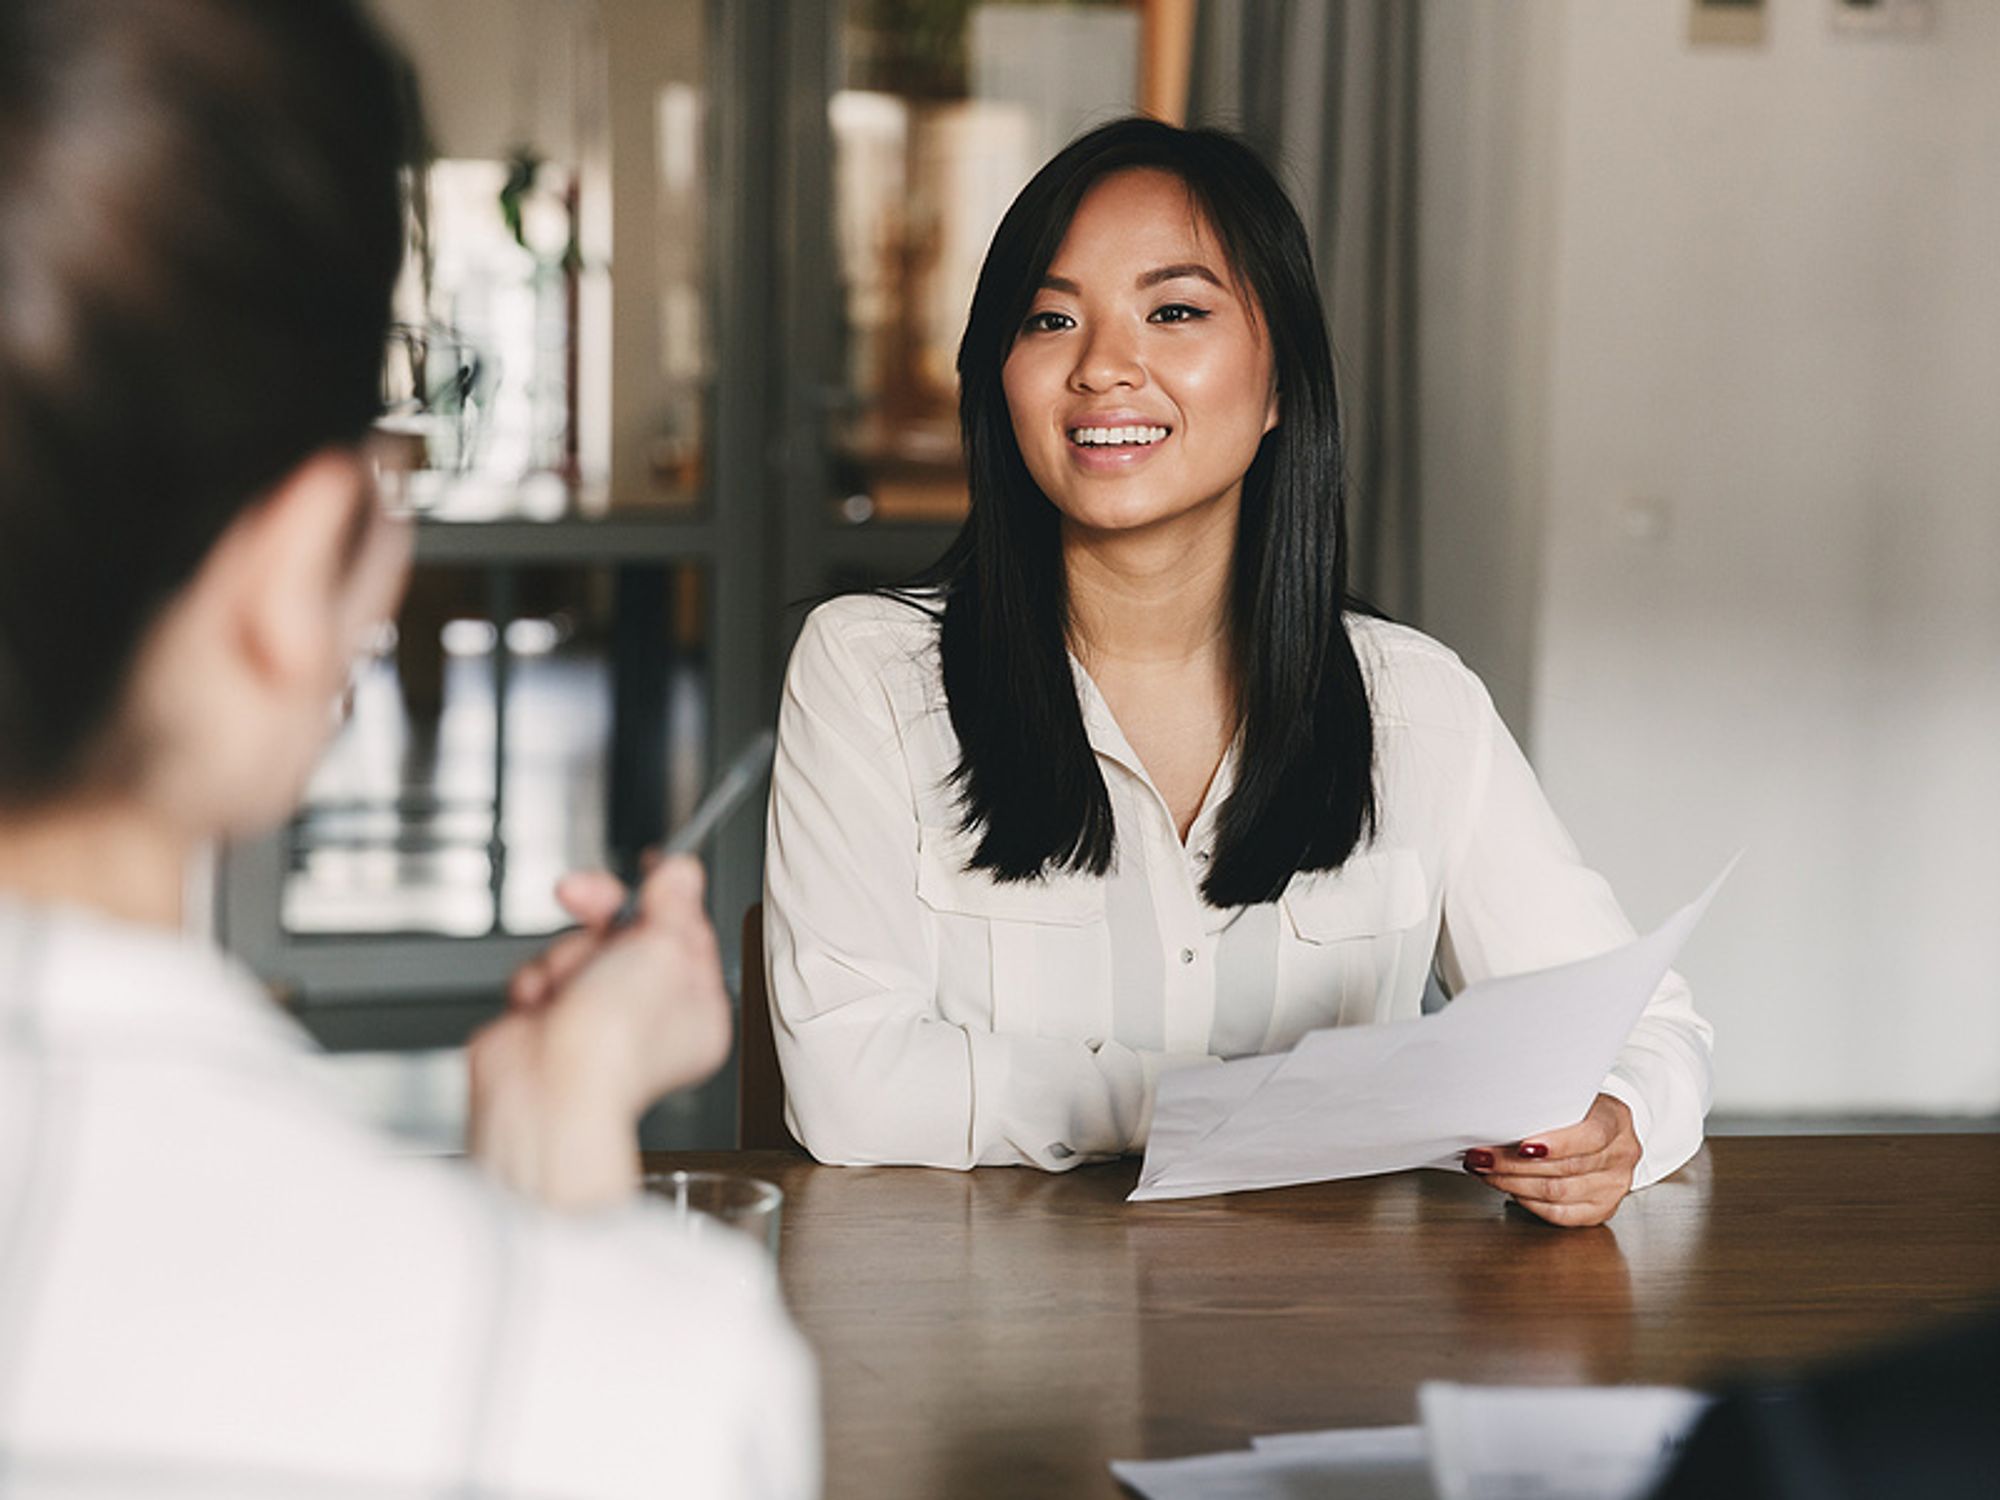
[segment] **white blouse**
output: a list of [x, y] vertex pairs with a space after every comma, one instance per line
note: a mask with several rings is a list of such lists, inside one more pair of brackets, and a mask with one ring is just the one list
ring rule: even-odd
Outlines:
[[[820, 606], [807, 621], [787, 671], [768, 828], [765, 925], [769, 987], [792, 1131], [824, 1163], [953, 1166], [1031, 1163], [1052, 1170], [1143, 1148], [1160, 1073], [1221, 1058], [1286, 1050], [1310, 1029], [1417, 1017], [1434, 966], [1444, 989], [1602, 953], [1634, 936], [1605, 881], [1583, 863], [1477, 678], [1448, 650], [1414, 630], [1361, 617], [1347, 620], [1376, 711], [1379, 832], [1337, 872], [1295, 876], [1277, 902], [1219, 911], [1199, 891], [1235, 763], [1226, 755], [1183, 844], [1168, 809], [1082, 666], [1074, 668], [1086, 728], [1114, 810], [1117, 852], [1107, 877], [1064, 873], [1011, 885], [966, 868], [975, 842], [961, 831], [949, 775], [959, 759], [941, 680], [934, 620], [895, 600], [855, 595]], [[1602, 1087], [1629, 1106], [1644, 1151], [1635, 1186], [1665, 1177], [1698, 1149], [1711, 1085], [1711, 1034], [1678, 975], [1666, 976]]]

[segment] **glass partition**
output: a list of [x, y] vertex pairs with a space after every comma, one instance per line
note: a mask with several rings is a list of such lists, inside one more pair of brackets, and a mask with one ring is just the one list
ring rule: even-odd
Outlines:
[[692, 514], [704, 503], [713, 379], [708, 307], [709, 84], [707, 7], [698, 0], [375, 0], [384, 21], [405, 47], [425, 108], [429, 157], [413, 178], [409, 253], [396, 301], [397, 326], [385, 367], [386, 425], [406, 437], [412, 505], [437, 520], [559, 520], [621, 512]]
[[[427, 148], [410, 181], [406, 255], [383, 365], [383, 479], [417, 521], [417, 564], [406, 601], [375, 658], [356, 671], [349, 717], [283, 834], [227, 860], [223, 923], [229, 942], [305, 1008], [491, 989], [537, 938], [567, 925], [552, 885], [570, 867], [631, 868], [699, 798], [717, 725], [714, 425], [711, 7], [703, 0], [371, 0], [409, 62], [424, 108]], [[748, 511], [760, 497], [738, 492], [731, 506]]]
[[381, 655], [357, 671], [346, 724], [312, 779], [303, 807], [287, 829], [281, 917], [285, 932], [300, 936], [398, 933], [463, 937], [546, 934], [569, 924], [553, 893], [557, 878], [571, 868], [629, 867], [653, 829], [686, 813], [701, 790], [708, 724], [702, 569], [694, 565], [536, 567], [510, 564], [421, 568], [421, 585]]
[[957, 521], [967, 504], [956, 417], [955, 352], [986, 245], [1006, 206], [1040, 164], [1081, 128], [1135, 108], [1141, 57], [1141, 12], [1130, 4], [967, 4], [960, 0], [849, 0], [839, 27], [837, 85], [827, 103], [833, 174], [832, 216], [844, 321], [829, 446], [833, 511], [842, 521]]

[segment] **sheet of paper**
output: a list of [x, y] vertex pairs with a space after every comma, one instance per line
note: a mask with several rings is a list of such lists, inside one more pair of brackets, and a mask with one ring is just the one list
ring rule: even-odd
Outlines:
[[[1145, 1500], [1436, 1500], [1419, 1428], [1369, 1429], [1362, 1433], [1316, 1433], [1257, 1440], [1254, 1449], [1172, 1460], [1112, 1462], [1113, 1475]], [[1386, 1445], [1376, 1437], [1385, 1430], [1404, 1435]]]
[[1605, 954], [1551, 969], [1486, 981], [1467, 988], [1438, 1015], [1412, 1021], [1311, 1031], [1288, 1053], [1169, 1073], [1161, 1081], [1135, 1201], [1191, 1197], [1452, 1164], [1468, 1148], [1515, 1140], [1577, 1120], [1584, 1115], [1636, 1020], [1732, 868], [1733, 860], [1701, 896], [1648, 935]]
[[1145, 1500], [1511, 1500], [1641, 1500], [1662, 1474], [1711, 1399], [1697, 1392], [1665, 1387], [1528, 1388], [1471, 1386], [1432, 1381], [1418, 1390], [1422, 1425], [1283, 1434], [1254, 1438], [1252, 1449], [1172, 1460], [1111, 1463], [1114, 1476]]
[[1356, 1464], [1390, 1465], [1427, 1463], [1427, 1452], [1422, 1427], [1415, 1425], [1375, 1428], [1338, 1429], [1256, 1436], [1251, 1439], [1253, 1450], [1269, 1453], [1309, 1454]]
[[1163, 1092], [1171, 1079], [1177, 1107], [1165, 1118], [1156, 1110], [1149, 1134], [1148, 1155], [1157, 1150], [1176, 1156], [1191, 1152], [1266, 1084], [1288, 1058], [1286, 1053], [1241, 1058], [1218, 1066], [1188, 1068], [1163, 1075], [1161, 1086]]
[[1419, 1389], [1419, 1403], [1438, 1500], [1639, 1500], [1651, 1491], [1710, 1400], [1690, 1390], [1656, 1387], [1605, 1387], [1574, 1389], [1486, 1387], [1429, 1382]]

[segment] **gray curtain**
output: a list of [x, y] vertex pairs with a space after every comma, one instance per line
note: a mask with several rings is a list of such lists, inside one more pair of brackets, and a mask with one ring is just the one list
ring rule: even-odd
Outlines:
[[1421, 6], [1412, 0], [1201, 0], [1190, 81], [1189, 123], [1227, 127], [1244, 134], [1292, 194], [1313, 242], [1321, 291], [1330, 319], [1347, 447], [1353, 585], [1370, 601], [1400, 619], [1418, 624], [1422, 614], [1417, 307], [1417, 128]]

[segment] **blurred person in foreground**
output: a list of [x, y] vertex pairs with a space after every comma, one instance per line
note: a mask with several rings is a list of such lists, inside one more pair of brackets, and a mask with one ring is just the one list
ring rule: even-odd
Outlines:
[[1697, 1425], [1652, 1500], [1989, 1500], [2000, 1490], [2000, 1311], [1989, 1311], [1879, 1350], [1865, 1352], [1793, 1377], [1772, 1375], [1727, 1389]]
[[398, 172], [408, 137], [397, 70], [350, 0], [10, 0], [0, 7], [0, 1466], [12, 1494], [74, 1493], [806, 1496], [817, 1490], [815, 1376], [756, 1251], [691, 1242], [636, 1201], [635, 1120], [656, 1096], [710, 1074], [728, 1050], [729, 1013], [696, 865], [670, 861], [647, 880], [639, 922], [611, 935], [620, 888], [607, 877], [572, 878], [563, 897], [583, 926], [516, 978], [511, 1010], [472, 1043], [472, 1151], [489, 1173], [397, 1156], [320, 1090], [306, 1038], [228, 958], [180, 934], [184, 869], [205, 843], [267, 829], [288, 815], [332, 726], [353, 659], [398, 604], [410, 558], [409, 531], [381, 510], [364, 453], [401, 240]]

